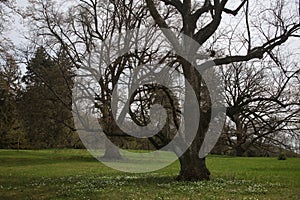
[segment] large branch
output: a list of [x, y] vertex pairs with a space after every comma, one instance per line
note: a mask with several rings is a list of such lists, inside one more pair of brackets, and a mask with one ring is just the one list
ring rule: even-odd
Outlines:
[[241, 4], [234, 10], [231, 10], [226, 8], [225, 7], [223, 11], [228, 14], [230, 14], [236, 16], [238, 13], [248, 0], [243, 0]]
[[215, 15], [213, 16], [213, 20], [208, 25], [201, 29], [196, 33], [194, 35], [194, 39], [201, 45], [207, 41], [215, 32], [219, 26], [222, 18], [222, 13], [228, 0], [223, 0], [222, 2], [218, 4], [215, 8]]
[[[196, 21], [205, 13], [209, 11], [211, 11], [219, 5], [219, 3], [214, 5], [213, 6], [209, 0], [205, 0], [205, 1], [204, 5], [200, 8], [192, 15]], [[248, 0], [244, 0], [235, 10], [231, 10], [227, 8], [224, 8], [223, 11], [224, 12], [228, 14], [230, 14], [236, 16], [241, 9], [245, 4], [247, 1]]]
[[211, 4], [210, 0], [205, 0], [205, 1], [204, 5], [195, 12], [194, 13], [192, 16], [196, 22], [204, 13], [208, 13], [207, 12], [212, 10], [213, 8], [212, 4]]
[[270, 40], [264, 44], [258, 47], [256, 47], [250, 50], [248, 54], [244, 55], [229, 56], [222, 58], [218, 58], [212, 61], [216, 65], [221, 65], [228, 64], [236, 62], [248, 61], [255, 58], [262, 59], [264, 54], [271, 51], [276, 47], [281, 45], [287, 41], [292, 35], [293, 34], [300, 29], [300, 24], [297, 24], [288, 31], [287, 31], [281, 35]]
[[154, 19], [157, 25], [161, 28], [165, 29], [169, 29], [169, 27], [165, 20], [164, 20], [162, 16], [161, 16], [156, 8], [154, 3], [153, 0], [146, 0], [147, 5], [149, 9], [151, 15]]
[[171, 5], [175, 7], [182, 15], [183, 13], [183, 5], [181, 1], [179, 0], [161, 0], [167, 5]]
[[174, 48], [179, 50], [180, 48], [180, 43], [179, 43], [177, 38], [175, 34], [171, 30], [167, 23], [166, 22], [159, 13], [154, 4], [153, 0], [146, 0], [147, 5], [149, 9], [151, 15], [164, 34], [173, 46]]

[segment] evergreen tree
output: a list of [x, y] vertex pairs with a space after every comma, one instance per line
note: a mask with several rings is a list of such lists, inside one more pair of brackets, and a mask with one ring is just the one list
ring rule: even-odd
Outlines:
[[51, 58], [47, 53], [43, 47], [40, 47], [28, 64], [26, 74], [23, 78], [23, 80], [26, 85], [26, 90], [22, 97], [22, 106], [21, 104], [22, 115], [26, 128], [29, 141], [32, 147], [37, 148], [50, 148], [67, 147], [72, 146], [73, 140], [71, 104], [72, 74], [72, 67], [62, 49], [58, 54], [56, 58]]
[[0, 67], [0, 148], [20, 148], [20, 145], [24, 146], [25, 142], [25, 136], [22, 130], [22, 124], [19, 118], [19, 113], [17, 109], [17, 96], [20, 89], [19, 78], [20, 80], [20, 72], [19, 68], [17, 64], [11, 55], [5, 54], [4, 60], [2, 60]]

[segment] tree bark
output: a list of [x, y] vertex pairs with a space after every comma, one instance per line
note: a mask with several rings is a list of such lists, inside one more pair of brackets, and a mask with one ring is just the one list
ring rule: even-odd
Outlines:
[[112, 161], [121, 160], [123, 159], [120, 153], [119, 148], [114, 145], [110, 140], [110, 136], [114, 134], [112, 133], [119, 132], [120, 132], [119, 128], [116, 123], [113, 117], [113, 115], [110, 111], [109, 104], [107, 104], [107, 105], [100, 108], [103, 115], [101, 119], [99, 121], [100, 125], [102, 128], [104, 132], [107, 137], [107, 141], [105, 141], [105, 152], [103, 157], [100, 159]]
[[178, 181], [194, 181], [209, 180], [210, 178], [210, 172], [206, 166], [206, 161], [205, 157], [203, 158], [199, 158], [199, 150], [195, 152], [194, 150], [193, 152], [193, 147], [191, 147], [179, 158], [181, 169], [179, 174], [177, 178]]
[[[178, 175], [177, 180], [182, 181], [191, 181], [210, 180], [210, 172], [206, 166], [206, 158], [199, 158], [199, 152], [204, 141], [205, 135], [208, 130], [210, 120], [211, 116], [211, 104], [209, 92], [207, 87], [201, 75], [193, 65], [189, 62], [183, 61], [183, 68], [184, 74], [186, 79], [192, 87], [196, 95], [199, 107], [200, 115], [200, 119], [195, 119], [190, 116], [185, 116], [185, 121], [193, 121], [192, 125], [198, 124], [198, 129], [195, 137], [193, 141], [189, 147], [183, 155], [179, 159], [181, 168], [179, 176]], [[184, 101], [185, 112], [193, 108], [193, 102], [189, 102], [188, 95], [185, 95], [185, 103]], [[185, 127], [185, 135], [190, 134], [190, 127]], [[200, 120], [196, 123], [195, 120]]]
[[241, 156], [239, 157], [244, 156], [245, 156], [245, 150], [241, 147], [243, 146], [239, 145], [235, 147], [235, 149], [236, 153], [235, 151], [236, 156]]
[[233, 120], [236, 126], [236, 131], [235, 131], [237, 139], [236, 140], [236, 144], [234, 148], [236, 157], [237, 156], [245, 156], [246, 149], [243, 147], [244, 143], [245, 145], [247, 132], [243, 126], [243, 125], [239, 116], [240, 115], [234, 115], [233, 118]]
[[123, 159], [118, 148], [109, 142], [106, 142], [105, 154], [104, 155], [101, 159], [108, 160], [112, 161], [121, 160]]
[[[194, 181], [209, 180], [210, 178], [210, 172], [206, 166], [206, 161], [205, 157], [201, 158], [200, 159], [199, 152], [200, 150], [204, 140], [205, 135], [208, 129], [208, 124], [209, 124], [207, 119], [211, 119], [209, 114], [205, 115], [202, 112], [200, 115], [199, 125], [196, 136], [195, 137], [192, 143], [189, 147], [179, 159], [181, 168], [179, 175], [176, 180], [183, 181]], [[190, 132], [186, 132], [187, 135]]]

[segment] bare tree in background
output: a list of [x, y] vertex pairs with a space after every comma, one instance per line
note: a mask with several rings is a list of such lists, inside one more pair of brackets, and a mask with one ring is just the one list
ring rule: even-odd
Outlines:
[[299, 69], [293, 69], [295, 66], [288, 66], [280, 62], [281, 67], [272, 62], [264, 61], [260, 63], [234, 63], [226, 69], [222, 67], [222, 77], [225, 83], [225, 98], [228, 106], [227, 111], [227, 115], [229, 118], [227, 125], [229, 129], [225, 132], [225, 136], [228, 146], [232, 148], [233, 153], [238, 156], [250, 155], [254, 155], [253, 148], [262, 153], [274, 150], [274, 146], [283, 146], [288, 147], [290, 144], [282, 138], [297, 136], [296, 128], [292, 124], [297, 122], [297, 114], [300, 110], [299, 99], [293, 95], [293, 91], [297, 90], [300, 86], [296, 81], [299, 76]]
[[[152, 44], [153, 39], [148, 41], [141, 35], [140, 42], [134, 32], [127, 32], [128, 30], [144, 26], [147, 22], [150, 16], [146, 9], [145, 5], [137, 1], [118, 1], [105, 3], [98, 1], [91, 0], [89, 1], [81, 1], [71, 6], [68, 11], [57, 10], [59, 6], [50, 1], [32, 1], [32, 10], [28, 10], [33, 18], [33, 28], [36, 35], [30, 38], [36, 39], [35, 43], [39, 43], [43, 42], [47, 48], [55, 50], [58, 44], [67, 49], [68, 55], [71, 59], [73, 64], [79, 69], [94, 75], [98, 79], [99, 91], [95, 91], [95, 96], [96, 106], [100, 111], [100, 117], [99, 122], [105, 133], [112, 140], [116, 137], [128, 137], [117, 125], [114, 119], [111, 106], [112, 102], [112, 94], [114, 90], [118, 90], [118, 83], [121, 77], [130, 74], [133, 69], [142, 64], [148, 63], [150, 59], [154, 59], [154, 54], [158, 51], [154, 47], [153, 51], [149, 48]], [[121, 156], [117, 148], [108, 143], [105, 152], [104, 159], [121, 159]], [[125, 41], [117, 37], [123, 34], [124, 38], [132, 37], [136, 39]], [[152, 35], [149, 31], [155, 33], [155, 29], [148, 28], [145, 34]], [[123, 55], [118, 55], [119, 51], [131, 50]], [[97, 62], [91, 63], [91, 60], [96, 59], [95, 55], [99, 56]], [[94, 73], [96, 68], [99, 73]], [[146, 41], [144, 44], [142, 40]]]

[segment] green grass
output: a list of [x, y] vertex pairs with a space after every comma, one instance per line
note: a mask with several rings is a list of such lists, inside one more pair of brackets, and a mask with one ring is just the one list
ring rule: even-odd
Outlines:
[[177, 182], [174, 180], [179, 171], [179, 166], [178, 162], [158, 171], [144, 174], [132, 174], [120, 172], [107, 167], [89, 155], [87, 151], [83, 150], [49, 150], [27, 151], [0, 150], [0, 199], [100, 199], [219, 199], [300, 199], [300, 158], [289, 158], [284, 161], [280, 161], [275, 158], [244, 158], [211, 156], [207, 158], [207, 164], [212, 174], [211, 181], [194, 182], [190, 183], [186, 182]]

